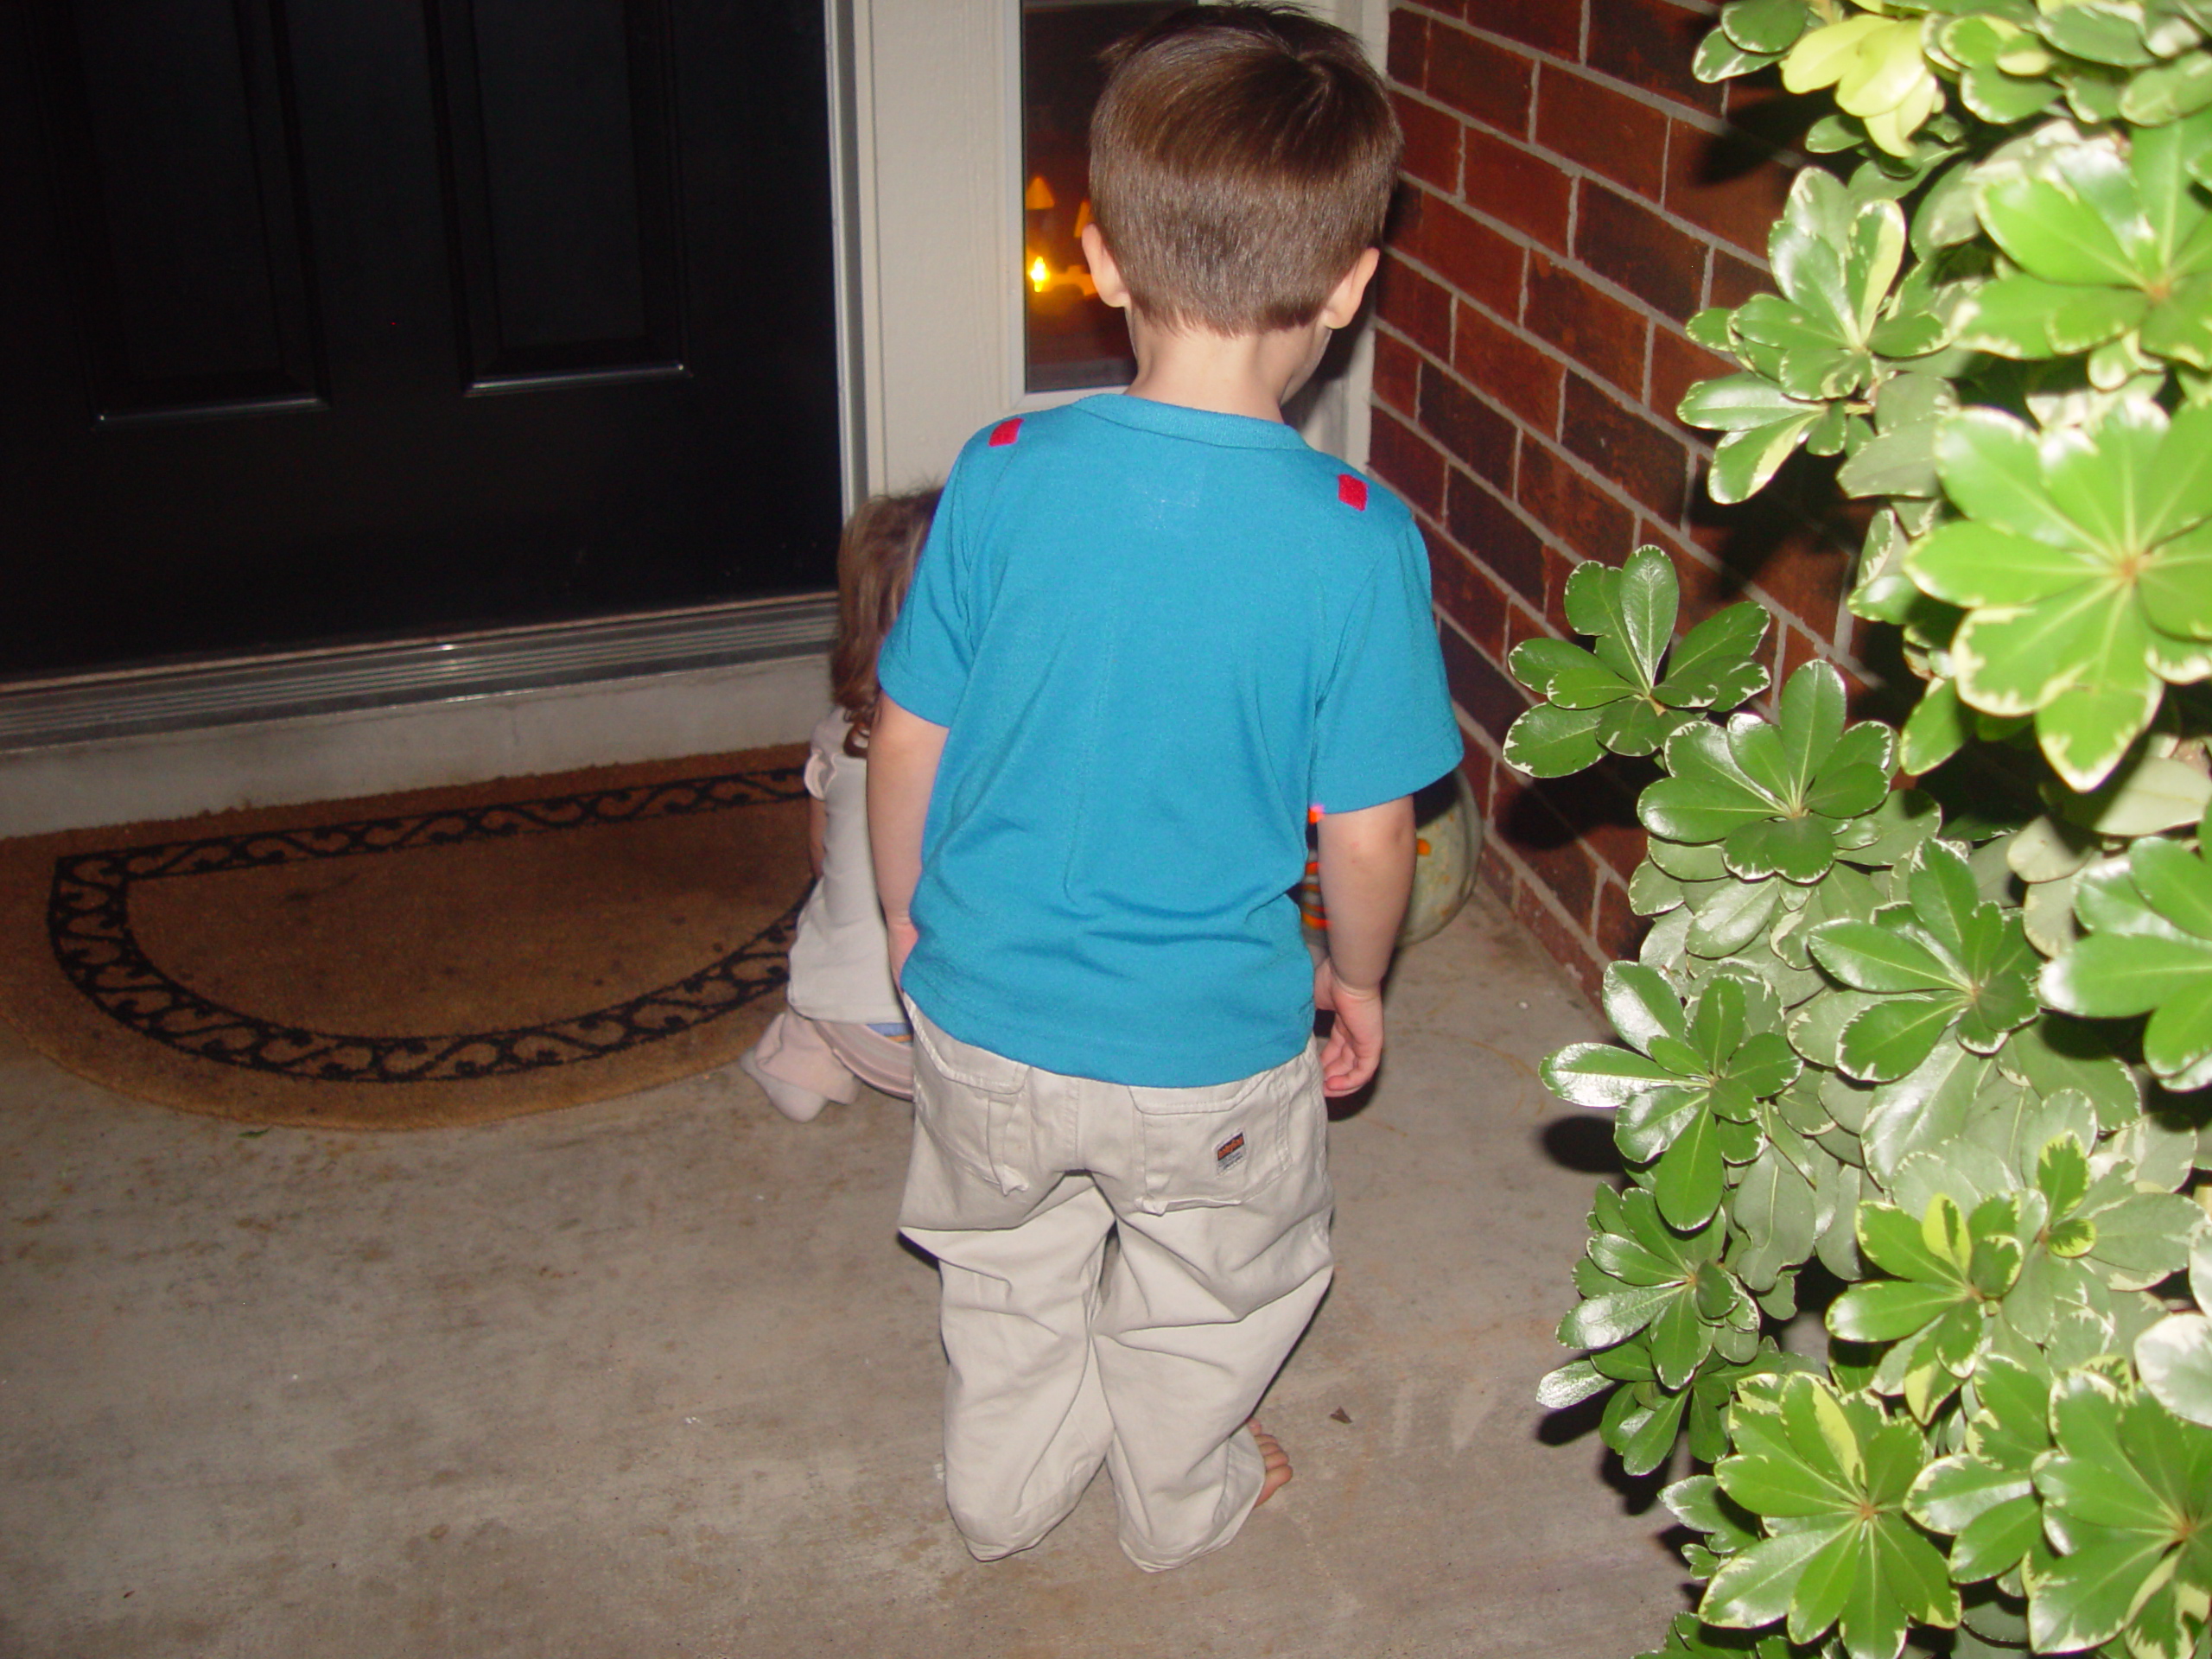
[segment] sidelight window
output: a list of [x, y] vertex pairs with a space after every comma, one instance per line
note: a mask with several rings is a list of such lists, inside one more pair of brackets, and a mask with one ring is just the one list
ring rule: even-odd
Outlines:
[[1090, 219], [1087, 152], [1088, 124], [1105, 78], [1098, 56], [1113, 41], [1177, 8], [1154, 0], [1023, 0], [1021, 11], [1022, 231], [1019, 280], [1024, 296], [1025, 391], [1040, 393], [1126, 385], [1135, 367], [1121, 314], [1098, 299], [1079, 245], [1080, 231]]

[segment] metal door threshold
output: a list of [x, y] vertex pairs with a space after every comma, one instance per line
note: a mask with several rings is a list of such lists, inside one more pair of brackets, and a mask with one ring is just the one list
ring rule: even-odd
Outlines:
[[429, 641], [337, 648], [253, 658], [51, 678], [0, 686], [0, 750], [27, 750], [111, 739], [466, 699], [792, 658], [825, 651], [834, 640], [837, 607], [835, 595], [809, 596], [494, 631]]

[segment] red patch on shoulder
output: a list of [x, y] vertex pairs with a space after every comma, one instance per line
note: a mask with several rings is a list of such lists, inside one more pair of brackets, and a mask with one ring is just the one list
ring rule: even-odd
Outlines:
[[1354, 474], [1346, 474], [1338, 475], [1338, 490], [1339, 500], [1357, 511], [1364, 511], [1368, 504], [1369, 488], [1366, 480]]
[[1021, 417], [1014, 417], [1002, 422], [993, 429], [988, 440], [989, 447], [1001, 447], [1011, 445], [1016, 442], [1022, 422]]

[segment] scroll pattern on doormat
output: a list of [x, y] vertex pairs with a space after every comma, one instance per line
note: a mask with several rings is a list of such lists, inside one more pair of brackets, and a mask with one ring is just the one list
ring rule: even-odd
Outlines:
[[565, 1065], [658, 1041], [728, 1014], [781, 987], [787, 978], [787, 956], [802, 899], [735, 950], [677, 982], [582, 1015], [502, 1031], [450, 1035], [384, 1036], [326, 1033], [266, 1020], [206, 999], [169, 976], [142, 950], [130, 928], [129, 897], [134, 882], [441, 847], [794, 801], [805, 796], [799, 766], [785, 766], [516, 803], [70, 855], [56, 860], [48, 906], [48, 935], [58, 966], [78, 991], [111, 1018], [149, 1039], [190, 1055], [254, 1071], [327, 1082], [376, 1084], [471, 1080]]

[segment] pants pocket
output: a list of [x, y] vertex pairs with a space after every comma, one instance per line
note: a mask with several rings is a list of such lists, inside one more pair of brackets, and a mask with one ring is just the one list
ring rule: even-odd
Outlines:
[[1140, 1206], [1147, 1213], [1237, 1205], [1279, 1179], [1289, 1164], [1293, 1109], [1314, 1067], [1308, 1051], [1270, 1071], [1229, 1084], [1193, 1089], [1130, 1088], [1129, 1091], [1137, 1116], [1142, 1163]]
[[1028, 1118], [1019, 1108], [1031, 1074], [1031, 1067], [951, 1037], [908, 1002], [914, 1040], [914, 1103], [917, 1122], [946, 1159], [1007, 1194], [1028, 1187]]

